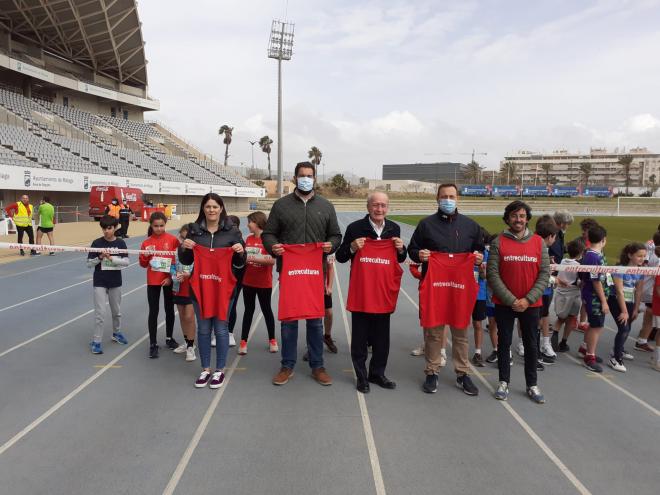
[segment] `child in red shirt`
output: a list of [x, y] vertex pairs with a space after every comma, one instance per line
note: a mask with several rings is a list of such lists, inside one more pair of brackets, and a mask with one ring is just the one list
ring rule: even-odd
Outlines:
[[[180, 345], [173, 339], [173, 331], [175, 319], [171, 277], [170, 273], [172, 263], [175, 263], [175, 255], [162, 255], [140, 254], [139, 259], [140, 266], [147, 269], [147, 295], [149, 308], [148, 325], [150, 340], [149, 358], [158, 358], [157, 329], [161, 288], [164, 295], [164, 307], [166, 318], [166, 344], [169, 349], [175, 350]], [[165, 231], [167, 218], [163, 212], [153, 212], [149, 221], [148, 237], [142, 244], [140, 249], [150, 251], [176, 251], [179, 246], [178, 239]]]

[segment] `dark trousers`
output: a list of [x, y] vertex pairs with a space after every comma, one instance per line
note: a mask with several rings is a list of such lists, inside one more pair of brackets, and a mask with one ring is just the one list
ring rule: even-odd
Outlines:
[[148, 319], [148, 327], [151, 344], [157, 344], [157, 323], [159, 311], [161, 287], [164, 297], [164, 306], [166, 321], [166, 338], [172, 338], [175, 319], [172, 286], [167, 286], [147, 285], [147, 294], [149, 310]]
[[[624, 325], [616, 319], [621, 315], [621, 310], [616, 296], [610, 296], [608, 300], [608, 305], [610, 308], [612, 317], [615, 321], [618, 330], [614, 340], [614, 357], [620, 361], [622, 359], [624, 351], [624, 345], [631, 330], [631, 323], [629, 319]], [[629, 317], [632, 316], [632, 312], [635, 304], [626, 302], [626, 307]]]
[[[352, 312], [352, 321], [351, 356], [356, 375], [359, 380], [366, 379], [370, 376], [384, 376], [388, 358], [390, 345], [390, 314], [374, 314], [359, 312]], [[372, 346], [373, 353], [369, 365], [369, 370], [367, 374], [366, 361], [368, 354], [368, 345]]]
[[130, 219], [130, 217], [121, 217], [120, 215], [119, 223], [120, 221], [120, 226], [117, 235], [123, 237], [127, 236], [129, 227]]
[[495, 319], [497, 324], [498, 342], [498, 357], [499, 381], [510, 382], [510, 350], [514, 328], [515, 319], [519, 319], [524, 349], [524, 366], [525, 378], [527, 387], [537, 386], [537, 356], [538, 328], [540, 317], [540, 307], [531, 307], [522, 313], [513, 311], [511, 307], [500, 305], [495, 305]]
[[228, 332], [233, 334], [233, 331], [236, 324], [237, 318], [237, 309], [238, 299], [240, 295], [242, 288], [242, 283], [240, 279], [236, 285], [232, 294], [230, 302], [229, 314], [228, 325]]
[[268, 339], [271, 340], [275, 338], [275, 332], [274, 317], [271, 306], [271, 302], [272, 288], [258, 288], [243, 286], [244, 313], [242, 323], [242, 327], [241, 340], [247, 341], [254, 314], [256, 303], [256, 298], [258, 298], [260, 307], [267, 327]]
[[21, 244], [23, 241], [24, 233], [27, 233], [28, 238], [30, 244], [34, 244], [34, 232], [32, 226], [30, 225], [31, 226], [26, 226], [24, 227], [20, 226], [16, 226], [18, 239], [18, 243]]

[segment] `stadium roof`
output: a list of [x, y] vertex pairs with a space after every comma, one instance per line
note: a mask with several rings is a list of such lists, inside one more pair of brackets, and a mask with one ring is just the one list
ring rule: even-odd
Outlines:
[[37, 44], [47, 51], [91, 69], [118, 82], [141, 86], [147, 86], [146, 63], [142, 33], [135, 0], [0, 0], [0, 25], [4, 25], [15, 37]]

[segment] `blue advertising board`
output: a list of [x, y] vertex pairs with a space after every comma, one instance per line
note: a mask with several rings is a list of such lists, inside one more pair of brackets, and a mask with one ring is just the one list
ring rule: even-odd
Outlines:
[[536, 197], [541, 196], [545, 197], [550, 195], [547, 186], [525, 186], [523, 189], [523, 196], [534, 196]]
[[583, 196], [600, 197], [611, 197], [612, 193], [611, 188], [607, 186], [586, 186], [583, 191]]
[[488, 187], [484, 185], [466, 185], [461, 188], [461, 196], [490, 196], [490, 191]]
[[516, 196], [520, 193], [517, 186], [493, 186], [493, 196], [504, 196], [502, 197]]
[[571, 197], [578, 196], [578, 189], [575, 187], [559, 186], [561, 187], [555, 187], [553, 190], [553, 194], [554, 196], [563, 197]]

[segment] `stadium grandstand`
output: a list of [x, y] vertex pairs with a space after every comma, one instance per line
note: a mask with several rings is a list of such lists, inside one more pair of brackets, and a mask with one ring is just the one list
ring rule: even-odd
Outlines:
[[161, 124], [144, 120], [145, 112], [159, 110], [160, 102], [148, 95], [147, 63], [136, 0], [119, 0], [112, 2], [81, 0], [22, 1], [0, 0], [0, 179], [0, 202], [14, 202], [24, 191], [46, 191], [55, 202], [85, 206], [91, 187], [108, 185], [141, 188], [153, 202], [198, 205], [198, 197], [212, 190], [226, 198], [228, 208], [245, 211], [251, 198], [264, 196], [264, 191], [231, 169], [214, 161]]

